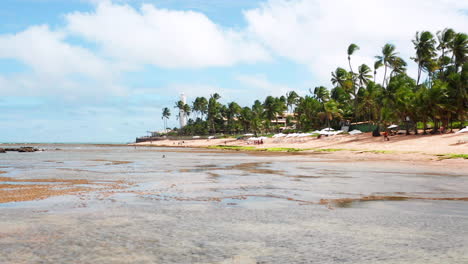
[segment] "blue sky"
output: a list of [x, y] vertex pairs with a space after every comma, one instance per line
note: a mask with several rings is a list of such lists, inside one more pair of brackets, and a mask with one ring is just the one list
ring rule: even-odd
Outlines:
[[0, 7], [0, 136], [0, 142], [129, 142], [146, 131], [162, 129], [161, 108], [167, 106], [174, 110], [169, 125], [176, 126], [174, 103], [181, 92], [187, 93], [189, 102], [196, 96], [205, 96], [217, 92], [221, 94], [223, 102], [237, 101], [244, 105], [251, 105], [254, 99], [261, 99], [269, 95], [279, 96], [293, 89], [304, 95], [309, 88], [321, 85], [330, 86], [330, 72], [338, 66], [347, 67], [346, 47], [351, 43], [356, 43], [362, 48], [353, 58], [353, 65], [373, 64], [373, 57], [386, 42], [394, 43], [400, 53], [410, 64], [410, 74], [414, 74], [415, 67], [409, 58], [412, 54], [411, 39], [418, 30], [436, 31], [449, 26], [460, 32], [468, 28], [468, 1], [442, 0], [389, 1], [385, 0], [363, 0], [357, 1], [335, 0], [173, 0], [2, 0]]

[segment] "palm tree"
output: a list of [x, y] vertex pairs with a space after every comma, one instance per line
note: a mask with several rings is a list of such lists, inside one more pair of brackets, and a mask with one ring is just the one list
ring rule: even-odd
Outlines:
[[468, 35], [464, 33], [457, 33], [454, 37], [453, 41], [450, 44], [450, 49], [452, 53], [452, 60], [455, 66], [456, 72], [458, 72], [458, 70], [462, 65], [468, 61]]
[[251, 128], [251, 124], [253, 119], [253, 114], [252, 110], [248, 107], [244, 107], [240, 112], [239, 116], [239, 120], [241, 123], [244, 133], [246, 133]]
[[183, 107], [183, 110], [187, 117], [190, 115], [191, 111], [191, 107], [187, 104], [186, 103]]
[[312, 91], [313, 90], [309, 89], [309, 92], [314, 95], [314, 99], [315, 97], [319, 102], [323, 104], [325, 102], [329, 100], [330, 96], [329, 92], [327, 88], [323, 86], [318, 86], [320, 87], [314, 87], [316, 88]]
[[295, 91], [291, 91], [286, 94], [286, 102], [288, 110], [291, 107], [290, 112], [294, 112], [293, 111], [292, 107], [297, 104], [297, 101], [299, 97], [297, 93]]
[[164, 130], [166, 133], [167, 129], [167, 121], [171, 115], [171, 113], [169, 109], [170, 108], [164, 107], [166, 108], [163, 108], [162, 114], [162, 118], [164, 122]]
[[318, 114], [322, 108], [322, 104], [315, 98], [310, 96], [306, 96], [303, 98], [299, 98], [297, 106], [295, 110], [295, 115], [298, 121], [297, 125], [302, 129], [311, 129], [315, 125], [319, 125], [317, 121], [318, 121]]
[[253, 131], [255, 134], [256, 137], [257, 135], [257, 133], [261, 131], [262, 127], [262, 120], [264, 116], [264, 107], [262, 103], [258, 100], [255, 100], [255, 101], [252, 107], [252, 115], [251, 124]]
[[424, 67], [426, 65], [431, 61], [436, 54], [435, 49], [435, 44], [436, 42], [432, 33], [428, 31], [424, 31], [422, 32], [416, 32], [415, 39], [412, 41], [416, 50], [416, 57], [412, 58], [418, 65], [418, 76], [416, 84], [419, 85], [421, 74]]
[[381, 60], [377, 60], [374, 64], [374, 82], [376, 82], [376, 79], [377, 69], [381, 67], [382, 66], [383, 66], [382, 62]]
[[215, 93], [216, 94], [211, 95], [209, 101], [208, 99], [207, 114], [207, 118], [213, 133], [214, 134], [216, 133], [215, 120], [220, 117], [219, 116], [220, 114], [221, 104], [217, 101], [221, 98], [219, 94]]
[[231, 133], [235, 122], [235, 119], [238, 119], [242, 109], [236, 102], [232, 102], [228, 104], [227, 111], [227, 115], [228, 129], [229, 133]]
[[387, 68], [391, 66], [391, 62], [394, 61], [397, 55], [397, 52], [395, 52], [395, 46], [391, 44], [387, 43], [382, 49], [382, 55], [376, 56], [375, 58], [380, 61], [383, 65], [385, 70], [384, 71], [384, 76], [382, 86], [385, 87], [387, 71]]
[[351, 73], [353, 73], [353, 70], [351, 64], [351, 55], [353, 55], [355, 51], [359, 50], [361, 48], [355, 44], [353, 43], [349, 45], [347, 50], [348, 58], [349, 65]]
[[437, 48], [438, 49], [442, 51], [441, 57], [439, 59], [439, 63], [441, 67], [441, 71], [443, 71], [446, 65], [450, 63], [450, 61], [449, 63], [450, 58], [446, 57], [446, 51], [450, 46], [456, 34], [454, 30], [449, 28], [445, 28], [444, 30], [440, 31], [437, 32], [437, 36], [438, 38], [439, 44]]
[[273, 97], [274, 96], [267, 96], [263, 104], [264, 109], [264, 113], [268, 126], [271, 122], [271, 120], [276, 120], [276, 124], [278, 124], [278, 115], [282, 113], [283, 108], [284, 104], [281, 99]]
[[345, 82], [349, 79], [348, 73], [345, 69], [338, 67], [335, 71], [331, 73], [332, 75], [331, 81], [333, 85], [343, 87], [345, 86]]
[[362, 64], [358, 69], [358, 75], [357, 77], [361, 87], [363, 87], [363, 85], [367, 85], [372, 77], [371, 73], [370, 75], [371, 70], [366, 64]]
[[341, 110], [338, 108], [338, 104], [333, 100], [330, 100], [324, 103], [324, 112], [326, 119], [327, 123], [327, 127], [330, 127], [330, 121], [333, 120], [334, 117], [339, 117], [340, 115]]
[[406, 72], [406, 68], [407, 64], [401, 57], [395, 57], [394, 59], [390, 64], [392, 68], [392, 72], [390, 74], [390, 78], [398, 74], [401, 74]]
[[193, 105], [192, 110], [197, 113], [199, 113], [202, 119], [203, 119], [204, 114], [206, 114], [208, 106], [208, 102], [206, 98], [204, 97], [197, 97], [193, 103]]

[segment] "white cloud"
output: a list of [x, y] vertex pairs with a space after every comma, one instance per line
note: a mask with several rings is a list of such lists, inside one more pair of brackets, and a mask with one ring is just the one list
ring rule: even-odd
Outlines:
[[118, 75], [117, 67], [99, 57], [87, 49], [66, 43], [66, 34], [59, 31], [51, 31], [47, 25], [34, 26], [16, 34], [0, 35], [0, 59], [15, 59], [20, 61], [29, 68], [30, 72], [0, 77], [0, 93], [11, 95], [38, 95], [50, 92], [68, 94], [81, 94], [87, 92], [122, 92], [122, 88], [113, 83]]
[[[468, 26], [468, 1], [446, 0], [362, 0], [358, 1], [340, 0], [268, 0], [255, 9], [245, 11], [246, 28], [223, 28], [201, 12], [162, 9], [149, 4], [142, 5], [137, 9], [119, 0], [92, 0], [95, 4], [91, 12], [76, 12], [65, 15], [65, 27], [52, 30], [46, 25], [32, 26], [22, 32], [0, 35], [0, 58], [18, 59], [30, 69], [24, 72], [15, 74], [0, 73], [0, 94], [5, 95], [37, 95], [49, 93], [73, 97], [83, 94], [127, 94], [127, 89], [121, 85], [121, 73], [140, 70], [147, 64], [165, 68], [197, 68], [230, 66], [243, 63], [253, 63], [271, 60], [270, 55], [283, 57], [307, 66], [319, 81], [309, 86], [323, 85], [330, 86], [330, 73], [338, 66], [347, 67], [346, 47], [351, 43], [357, 43], [361, 48], [353, 58], [354, 69], [362, 62], [372, 66], [375, 55], [379, 54], [382, 46], [388, 42], [394, 43], [403, 58], [411, 64], [410, 73], [414, 73], [415, 64], [408, 59], [414, 54], [411, 41], [416, 30], [439, 30], [449, 26], [458, 31], [465, 31]], [[259, 92], [277, 95], [283, 94], [290, 89], [285, 85], [271, 83], [263, 74], [247, 76], [237, 76], [237, 81]], [[224, 89], [211, 85], [175, 85], [168, 91], [201, 93], [206, 96], [214, 92], [226, 93], [227, 98], [249, 97], [243, 93], [237, 93], [232, 89]], [[86, 48], [85, 42], [95, 43], [98, 48]], [[154, 92], [164, 94], [163, 88], [159, 87]], [[70, 37], [77, 41], [71, 44]]]
[[264, 75], [238, 75], [235, 79], [245, 86], [249, 88], [248, 90], [251, 94], [253, 90], [254, 91], [260, 94], [260, 97], [256, 97], [256, 99], [262, 99], [269, 95], [275, 96], [279, 96], [286, 95], [286, 93], [293, 90], [286, 85], [273, 83]]
[[61, 32], [56, 32], [52, 31], [45, 25], [41, 26], [33, 26], [22, 32], [12, 35], [6, 35], [0, 36], [0, 58], [9, 58], [18, 59], [29, 66], [33, 68], [34, 71], [51, 76], [61, 76], [72, 73], [78, 73], [93, 77], [104, 77], [109, 74], [106, 68], [106, 64], [89, 51], [81, 47], [70, 45], [64, 41], [66, 35]]
[[93, 42], [98, 43], [106, 54], [124, 61], [140, 64], [151, 64], [162, 67], [173, 68], [185, 67], [190, 68], [217, 66], [228, 66], [238, 63], [250, 63], [268, 60], [269, 56], [262, 46], [252, 40], [250, 36], [244, 32], [239, 32], [232, 29], [225, 29], [216, 24], [203, 14], [191, 11], [177, 11], [157, 8], [153, 5], [145, 4], [138, 10], [128, 5], [118, 5], [105, 1], [97, 4], [95, 12], [89, 13], [76, 12], [66, 16], [68, 31]]
[[246, 11], [245, 16], [248, 22], [248, 31], [259, 38], [262, 43], [267, 46], [276, 54], [307, 65], [320, 81], [329, 83], [330, 73], [338, 66], [347, 67], [347, 59], [346, 48], [351, 43], [357, 43], [361, 48], [353, 60], [355, 69], [361, 63], [365, 62], [372, 66], [374, 56], [379, 54], [383, 45], [388, 42], [395, 44], [397, 49], [408, 63], [414, 52], [411, 41], [416, 31], [427, 30], [436, 31], [448, 27], [452, 27], [456, 30], [463, 31], [468, 28], [468, 17], [459, 10], [468, 8], [468, 1], [442, 0], [397, 0], [393, 1], [383, 0], [362, 0], [358, 1], [340, 0], [323, 1], [319, 0], [299, 0], [295, 1], [279, 0], [270, 0], [256, 9]]

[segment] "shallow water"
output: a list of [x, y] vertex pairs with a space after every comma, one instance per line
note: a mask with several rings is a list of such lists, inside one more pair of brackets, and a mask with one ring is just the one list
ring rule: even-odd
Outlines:
[[[436, 200], [468, 197], [468, 175], [463, 172], [452, 174], [402, 163], [396, 165], [371, 162], [343, 163], [325, 159], [327, 155], [253, 155], [236, 152], [221, 152], [192, 150], [74, 145], [49, 145], [44, 152], [0, 154], [0, 170], [5, 194], [24, 184], [23, 189], [48, 193], [39, 200], [0, 203], [0, 263], [463, 263], [468, 263], [468, 201]], [[363, 201], [361, 197], [373, 197], [378, 201]], [[64, 192], [56, 192], [50, 188], [61, 188]], [[78, 190], [65, 192], [73, 187]]]

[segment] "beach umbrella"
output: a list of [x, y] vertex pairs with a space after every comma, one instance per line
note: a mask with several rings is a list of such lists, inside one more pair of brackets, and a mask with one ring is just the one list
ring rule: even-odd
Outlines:
[[390, 125], [388, 128], [390, 129], [397, 128], [398, 128], [398, 125]]
[[359, 130], [355, 130], [357, 129], [350, 131], [349, 134], [351, 135], [362, 134], [363, 132]]
[[462, 129], [455, 133], [467, 133], [468, 131], [468, 126]]

